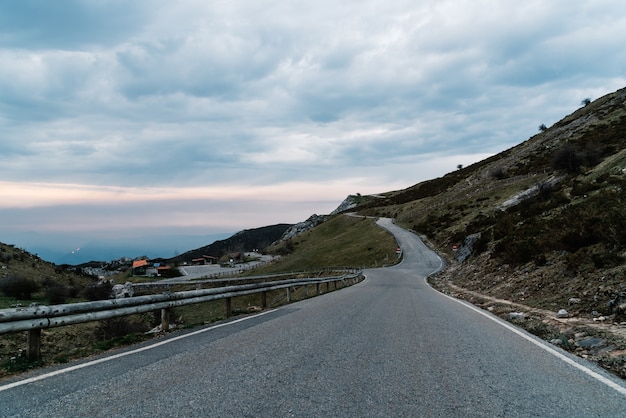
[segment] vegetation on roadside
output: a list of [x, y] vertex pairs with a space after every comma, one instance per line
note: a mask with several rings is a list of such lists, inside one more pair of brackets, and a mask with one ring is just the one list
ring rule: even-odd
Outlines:
[[[369, 197], [359, 196], [358, 206], [349, 210], [364, 215], [392, 217], [399, 224], [424, 235], [450, 263], [450, 267], [434, 279], [433, 283], [444, 291], [479, 301], [477, 294], [489, 302], [479, 302], [505, 316], [517, 309], [533, 313], [516, 323], [562, 347], [590, 357], [619, 375], [626, 377], [626, 332], [622, 332], [626, 323], [626, 219], [624, 212], [626, 172], [626, 88], [592, 102], [583, 101], [583, 107], [519, 145], [471, 166], [459, 167], [447, 175], [406, 188]], [[267, 252], [281, 255], [281, 261], [256, 270], [251, 274], [262, 274], [322, 267], [374, 267], [396, 263], [395, 241], [388, 233], [375, 225], [373, 219], [336, 215], [316, 227], [285, 241], [278, 241], [267, 248]], [[2, 274], [34, 280], [40, 287], [23, 290], [0, 299], [5, 305], [72, 298], [71, 288], [84, 278], [69, 276], [68, 272], [44, 273], [45, 264], [35, 257], [1, 246], [0, 261], [12, 269]], [[181, 326], [192, 326], [224, 318], [222, 303], [177, 309], [171, 314]], [[93, 347], [99, 333], [93, 328], [83, 337], [46, 330], [43, 337], [80, 341], [79, 347]], [[237, 312], [248, 312], [257, 308], [261, 302], [252, 298], [239, 300], [232, 308]], [[15, 345], [5, 345], [4, 335], [0, 341], [0, 363], [8, 357], [15, 359]], [[71, 358], [91, 351], [80, 348], [67, 355], [50, 353], [48, 358]], [[578, 345], [585, 336], [600, 339], [602, 344], [589, 348]], [[31, 265], [29, 271], [19, 271], [14, 264], [16, 258]], [[143, 317], [141, 332], [156, 322], [155, 318]], [[568, 318], [556, 321], [556, 312], [566, 308]], [[126, 337], [117, 336], [103, 340], [123, 343]], [[54, 291], [53, 281], [68, 288]], [[275, 303], [280, 303], [281, 293], [277, 293]], [[578, 321], [574, 327], [568, 320]]]
[[265, 249], [270, 254], [283, 254], [279, 262], [256, 270], [251, 274], [259, 274], [328, 267], [379, 267], [397, 263], [397, 256], [395, 252], [396, 242], [392, 235], [375, 224], [375, 219], [342, 215], [337, 215], [307, 232], [296, 236], [286, 241], [280, 241]]
[[[277, 242], [270, 250], [287, 249], [281, 261], [251, 272], [251, 274], [268, 274], [273, 272], [298, 271], [312, 268], [346, 266], [377, 266], [394, 263], [397, 257], [395, 253], [395, 241], [391, 235], [375, 225], [374, 220], [341, 215], [287, 242]], [[156, 334], [147, 333], [159, 325], [161, 320], [161, 310], [153, 313], [116, 318], [98, 322], [42, 330], [42, 362], [30, 363], [25, 360], [26, 337], [24, 332], [0, 336], [0, 376], [21, 372], [30, 368], [52, 363], [62, 363], [78, 358], [99, 353], [105, 350], [142, 341]], [[170, 323], [177, 328], [186, 328], [215, 322], [226, 318], [224, 301], [219, 300], [195, 305], [182, 306], [170, 311]], [[253, 312], [261, 309], [260, 295], [232, 298], [231, 313], [235, 315]], [[110, 295], [111, 283], [106, 282], [88, 282], [80, 295], [89, 300], [103, 299]], [[285, 291], [273, 291], [267, 295], [268, 306], [276, 306], [287, 303]], [[313, 287], [298, 289], [290, 293], [290, 300], [295, 301], [315, 295], [317, 290]], [[42, 292], [43, 287], [31, 293], [39, 299], [27, 299], [20, 301], [24, 307], [34, 302], [48, 303]], [[17, 281], [29, 290], [32, 274], [27, 281]], [[122, 275], [125, 281], [128, 275]]]
[[[516, 305], [506, 305], [504, 316], [514, 310], [534, 310], [534, 320], [526, 319], [517, 324], [566, 348], [573, 346], [573, 352], [594, 359], [622, 377], [626, 377], [626, 215], [624, 211], [626, 198], [626, 88], [591, 102], [583, 102], [584, 106], [562, 120], [519, 145], [478, 163], [452, 172], [448, 175], [395, 192], [385, 193], [386, 199], [371, 201], [356, 210], [366, 214], [395, 217], [399, 224], [425, 235], [450, 262], [450, 267], [432, 281], [434, 285], [459, 297], [475, 298], [475, 292], [496, 300], [505, 300]], [[594, 335], [603, 334], [598, 346], [591, 348], [576, 346], [572, 335]], [[555, 321], [557, 311], [567, 311], [565, 320]], [[569, 324], [574, 320], [580, 324], [575, 327]]]
[[79, 274], [65, 266], [58, 266], [43, 260], [39, 257], [15, 246], [0, 243], [0, 309], [15, 306], [27, 306], [32, 303], [47, 304], [54, 304], [70, 302], [81, 298], [81, 292], [88, 286], [96, 282], [96, 277]]
[[457, 255], [451, 248], [460, 248], [465, 258], [454, 278], [455, 284], [548, 309], [567, 308], [569, 299], [581, 300], [569, 308], [570, 312], [591, 317], [594, 312], [605, 315], [615, 315], [615, 320], [626, 320], [626, 312], [618, 309], [626, 299], [626, 286], [623, 281], [626, 264], [626, 214], [624, 210], [626, 177], [626, 88], [592, 102], [521, 144], [492, 157], [439, 178], [396, 192], [386, 193], [387, 199], [372, 201], [360, 208], [361, 213], [395, 217], [399, 224], [423, 234], [453, 261]]

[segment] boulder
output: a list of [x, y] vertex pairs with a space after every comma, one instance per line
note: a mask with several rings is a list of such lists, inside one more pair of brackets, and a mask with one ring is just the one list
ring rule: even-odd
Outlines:
[[567, 318], [569, 315], [568, 311], [564, 309], [560, 309], [557, 313], [557, 318]]
[[521, 320], [525, 319], [526, 315], [525, 313], [521, 312], [512, 312], [508, 314], [508, 319], [511, 320]]
[[111, 292], [112, 292], [112, 297], [116, 299], [121, 298], [131, 297], [135, 294], [134, 293], [133, 287], [131, 282], [127, 282], [124, 284], [118, 284], [114, 285]]

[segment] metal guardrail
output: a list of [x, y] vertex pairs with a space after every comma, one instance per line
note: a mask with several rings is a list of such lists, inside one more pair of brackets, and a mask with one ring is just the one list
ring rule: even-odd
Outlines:
[[[169, 290], [172, 286], [187, 285], [194, 285], [199, 286], [207, 284], [214, 285], [225, 285], [229, 283], [238, 282], [257, 283], [262, 280], [284, 277], [291, 277], [301, 275], [311, 275], [315, 274], [319, 276], [328, 273], [338, 273], [349, 274], [361, 272], [362, 269], [347, 267], [334, 267], [311, 270], [306, 270], [283, 273], [260, 275], [241, 277], [234, 276], [220, 279], [218, 275], [211, 275], [205, 276], [195, 279], [185, 279], [184, 276], [176, 279], [170, 279], [150, 282], [138, 283], [132, 283], [133, 290], [158, 289], [164, 289]], [[221, 276], [232, 276], [232, 274], [224, 274]]]
[[176, 292], [167, 292], [151, 295], [68, 304], [5, 309], [0, 310], [0, 335], [13, 332], [28, 331], [27, 357], [31, 360], [40, 359], [41, 330], [50, 328], [95, 321], [153, 311], [161, 309], [161, 326], [164, 331], [169, 330], [169, 319], [168, 310], [175, 307], [223, 299], [226, 301], [226, 315], [231, 316], [231, 297], [262, 293], [262, 308], [267, 308], [266, 295], [269, 291], [287, 289], [287, 303], [291, 301], [291, 289], [302, 286], [317, 285], [317, 293], [320, 293], [319, 285], [323, 283], [334, 283], [350, 281], [354, 284], [362, 279], [362, 269], [356, 271], [338, 276], [280, 280], [196, 290]]

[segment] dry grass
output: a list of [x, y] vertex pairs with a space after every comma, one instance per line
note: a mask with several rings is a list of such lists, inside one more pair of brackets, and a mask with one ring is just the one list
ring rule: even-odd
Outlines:
[[[71, 360], [97, 354], [110, 349], [142, 341], [154, 335], [146, 333], [160, 323], [160, 311], [107, 321], [42, 330], [42, 362], [30, 364], [22, 360], [26, 345], [26, 333], [19, 333], [0, 336], [0, 377], [11, 375], [35, 367], [57, 363], [64, 363]], [[391, 235], [375, 225], [372, 219], [354, 218], [343, 216], [337, 217], [294, 239], [292, 252], [280, 262], [251, 273], [260, 274], [336, 266], [371, 266], [395, 262], [395, 241]], [[174, 308], [170, 314], [170, 323], [174, 329], [187, 328], [213, 323], [226, 318], [225, 301], [220, 300]], [[236, 315], [252, 313], [261, 310], [261, 294], [231, 298], [231, 314]], [[290, 289], [290, 302], [314, 296], [318, 293], [315, 285]], [[288, 303], [286, 290], [276, 290], [267, 294], [267, 304], [269, 308]], [[335, 290], [334, 286], [320, 285], [323, 292]]]
[[395, 263], [397, 259], [395, 252], [396, 244], [395, 239], [386, 231], [375, 225], [374, 219], [338, 215], [311, 230], [269, 249], [270, 253], [285, 251], [289, 252], [279, 263], [262, 268], [254, 272], [260, 274], [278, 272], [284, 272], [327, 267], [372, 267]]

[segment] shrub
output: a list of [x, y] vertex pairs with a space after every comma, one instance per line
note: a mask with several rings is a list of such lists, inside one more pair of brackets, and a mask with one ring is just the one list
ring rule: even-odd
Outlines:
[[481, 234], [480, 238], [475, 242], [474, 247], [474, 255], [479, 255], [487, 251], [489, 246], [490, 238], [488, 234]]
[[584, 151], [579, 150], [569, 143], [566, 143], [553, 155], [552, 167], [556, 169], [563, 169], [573, 173], [578, 173], [583, 166], [591, 167], [601, 163], [600, 151], [588, 146]]
[[506, 241], [501, 241], [497, 243], [494, 249], [494, 253], [506, 263], [514, 265], [524, 264], [532, 260], [541, 253], [541, 249], [538, 246], [535, 239], [531, 237], [524, 238], [519, 238]]
[[108, 299], [110, 298], [113, 285], [108, 281], [87, 286], [83, 291], [83, 296], [87, 299], [91, 301]]
[[8, 276], [0, 280], [0, 289], [6, 296], [18, 299], [31, 299], [33, 293], [39, 290], [40, 286], [36, 281], [18, 276]]
[[48, 303], [52, 305], [65, 303], [68, 299], [70, 294], [70, 290], [68, 287], [58, 284], [56, 284], [47, 288], [45, 292], [45, 296], [48, 301]]
[[508, 175], [507, 170], [503, 167], [499, 167], [497, 168], [496, 168], [491, 172], [491, 176], [496, 179], [498, 180], [502, 180], [506, 178]]
[[97, 338], [103, 340], [109, 340], [119, 338], [134, 333], [142, 333], [146, 331], [146, 325], [139, 321], [133, 320], [128, 317], [117, 317], [115, 318], [111, 318], [100, 321], [94, 333]]
[[564, 144], [554, 155], [552, 165], [556, 169], [564, 169], [570, 172], [578, 172], [581, 167], [585, 164], [585, 159], [583, 154], [570, 144]]

